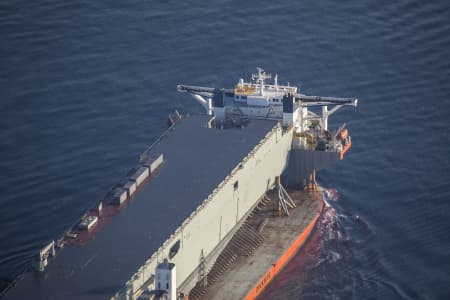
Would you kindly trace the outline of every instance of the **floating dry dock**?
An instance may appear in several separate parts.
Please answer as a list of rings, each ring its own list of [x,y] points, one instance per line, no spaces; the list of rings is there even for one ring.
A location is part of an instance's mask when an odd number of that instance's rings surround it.
[[[207,115],[184,117],[177,113],[169,117],[170,128],[141,155],[139,164],[94,207],[83,215],[81,220],[54,242],[49,243],[38,254],[36,267],[37,271],[23,274],[4,299],[156,299],[161,297],[165,299],[254,299],[280,270],[306,240],[320,215],[322,203],[320,194],[314,192],[314,171],[325,168],[343,157],[352,144],[344,123],[338,130],[328,130],[328,117],[344,105],[356,106],[357,99],[310,96],[301,94],[297,87],[280,85],[276,74],[273,84],[266,84],[264,80],[272,78],[260,68],[249,83],[241,79],[233,89],[227,89],[179,85],[178,90],[192,95],[205,108]],[[323,114],[308,110],[317,106]],[[309,192],[300,192],[306,187]]]
[[[223,130],[206,128],[211,116],[191,116],[177,123],[152,150],[164,154],[164,164],[156,177],[145,184],[136,193],[132,202],[111,219],[108,224],[83,246],[67,246],[57,252],[55,258],[49,258],[49,262],[44,272],[26,273],[6,295],[4,299],[109,299],[113,297],[123,297],[116,292],[126,291],[126,284],[129,280],[136,285],[138,291],[142,282],[150,279],[155,272],[156,262],[169,254],[170,248],[177,240],[181,240],[181,250],[172,257],[177,266],[177,276],[180,282],[190,274],[195,267],[183,268],[183,265],[198,264],[198,258],[202,247],[209,253],[221,238],[233,228],[237,221],[248,212],[246,206],[251,206],[255,202],[246,201],[242,194],[234,192],[233,182],[226,198],[227,206],[220,202],[213,207],[204,207],[203,201],[212,193],[216,194],[222,189],[224,180],[230,181],[230,175],[244,160],[251,161],[257,147],[269,150],[269,145],[260,144],[268,134],[272,137],[276,131],[281,139],[281,129],[275,121],[260,120],[253,122],[246,127]],[[264,193],[267,177],[261,185],[261,179],[254,178],[254,183],[263,186],[255,191],[260,194]],[[154,266],[146,268],[140,278],[134,277],[136,273],[146,262]],[[287,156],[287,146],[283,153],[273,150],[273,155]],[[244,187],[250,178],[242,178],[238,183]],[[210,218],[193,218],[199,214],[207,214]],[[203,245],[201,241],[207,238],[210,245]],[[164,243],[166,248],[160,248]],[[237,189],[244,192],[244,188]]]

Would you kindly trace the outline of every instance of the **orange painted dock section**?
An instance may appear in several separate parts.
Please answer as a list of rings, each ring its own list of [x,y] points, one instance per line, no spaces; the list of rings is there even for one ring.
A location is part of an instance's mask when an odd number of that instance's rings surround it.
[[[212,266],[208,266],[208,283],[206,287],[197,286],[189,292],[189,300],[212,299],[228,300],[243,299],[256,299],[267,286],[295,255],[306,242],[313,231],[321,215],[324,206],[323,195],[314,189],[310,190],[292,190],[288,192],[297,207],[290,209],[288,217],[278,209],[278,197],[276,191],[267,193],[269,201],[259,204],[223,250],[224,257],[220,260],[222,253]]]
[[[272,280],[283,268],[293,257],[307,240],[314,228],[321,214],[323,207],[322,203],[322,209],[318,212],[314,218],[301,234],[297,238],[294,242],[272,266],[267,272],[257,283],[249,293],[245,296],[244,300],[251,300],[256,299],[265,288]]]

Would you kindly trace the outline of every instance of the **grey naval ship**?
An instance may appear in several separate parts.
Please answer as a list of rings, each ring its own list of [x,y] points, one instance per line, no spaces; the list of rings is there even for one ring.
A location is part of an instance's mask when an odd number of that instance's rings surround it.
[[[315,183],[315,172],[320,170],[343,158],[353,143],[345,124],[334,130],[328,129],[328,117],[344,106],[357,106],[357,99],[313,96],[304,95],[294,86],[279,84],[277,74],[270,84],[265,82],[273,77],[259,67],[248,83],[242,79],[231,89],[178,85],[177,90],[191,95],[204,107],[206,114],[181,116],[177,111],[169,117],[169,127],[140,157],[138,164],[74,225],[41,249],[29,271],[19,276],[4,292],[3,299],[124,299],[255,299],[307,240],[321,214],[323,203],[321,188]]]

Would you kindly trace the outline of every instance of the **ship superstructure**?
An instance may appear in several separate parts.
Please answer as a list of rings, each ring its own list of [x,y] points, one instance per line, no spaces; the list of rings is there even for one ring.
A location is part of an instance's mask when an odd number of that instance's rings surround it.
[[[233,89],[214,88],[185,85],[178,85],[177,91],[191,93],[195,98],[205,109],[208,115],[213,115],[220,123],[229,120],[240,123],[250,119],[265,119],[282,121],[283,126],[293,126],[295,136],[299,138],[294,142],[297,148],[344,153],[350,147],[351,141],[344,124],[338,130],[331,132],[328,128],[328,118],[339,109],[344,106],[357,106],[358,99],[354,98],[346,98],[311,96],[301,94],[296,86],[278,84],[278,74],[274,76],[273,84],[266,84],[266,80],[271,78],[271,74],[266,74],[262,68],[257,68],[257,73],[253,74],[251,82],[246,82],[241,78]],[[320,107],[322,114],[317,114],[308,108]]]
[[[330,165],[337,157],[342,160],[345,153],[352,147],[351,137],[345,123],[338,128],[333,130],[328,129],[328,118],[339,109],[345,106],[356,107],[358,102],[357,98],[346,98],[313,96],[302,94],[297,87],[288,85],[279,85],[278,80],[278,74],[274,76],[273,84],[266,84],[266,80],[271,78],[271,74],[266,74],[262,68],[257,68],[257,73],[252,74],[251,81],[247,83],[241,78],[233,89],[203,87],[187,85],[177,85],[177,91],[190,93],[205,109],[208,114],[213,116],[217,124],[245,124],[250,119],[258,119],[275,120],[287,128],[292,128],[292,148],[289,167],[284,173],[283,182],[288,185],[307,178],[311,172],[320,170]],[[311,111],[315,108],[317,112]]]
[[[216,280],[223,268],[222,263],[228,264],[237,254],[229,249],[249,249],[251,254],[266,234],[277,236],[276,232],[263,232],[265,214],[273,211],[263,211],[257,220],[263,220],[249,233],[245,231],[249,218],[271,198],[279,216],[302,216],[297,225],[291,224],[293,236],[288,235],[283,238],[287,249],[279,260],[268,264],[269,270],[258,270],[251,278],[259,278],[252,289],[252,282],[246,283],[250,290],[234,291],[246,299],[254,299],[306,240],[320,215],[321,204],[311,197],[305,202],[293,189],[316,190],[314,175],[316,170],[327,167],[340,158],[352,145],[345,125],[335,130],[328,130],[328,117],[342,106],[356,106],[357,99],[308,96],[299,93],[297,86],[279,85],[277,75],[272,85],[264,82],[272,77],[259,68],[249,84],[241,79],[233,89],[226,89],[179,85],[178,90],[192,94],[206,110],[206,115],[181,116],[178,112],[170,118],[170,128],[141,155],[139,164],[73,227],[66,231],[62,237],[44,247],[38,256],[36,272],[24,274],[4,299],[128,299],[200,299],[212,280]],[[283,227],[290,219],[278,219],[269,224]],[[279,256],[277,247],[271,247],[271,260]],[[313,106],[321,107],[321,114],[316,114],[308,109]],[[232,271],[245,277],[238,266]]]

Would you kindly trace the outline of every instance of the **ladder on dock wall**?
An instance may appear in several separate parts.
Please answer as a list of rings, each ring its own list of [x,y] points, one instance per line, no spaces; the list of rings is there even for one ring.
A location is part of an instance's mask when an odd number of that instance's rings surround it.
[[[264,237],[261,234],[262,228],[264,224],[255,224],[254,220],[254,214],[263,209],[272,199],[264,196],[257,206],[250,214],[244,223],[237,231],[216,260],[214,264],[206,276],[207,276],[207,285],[204,284],[206,280],[199,280],[189,294],[189,300],[200,300],[206,294],[208,286],[216,282],[227,269],[231,265],[241,256],[247,257],[252,255],[262,242]]]

